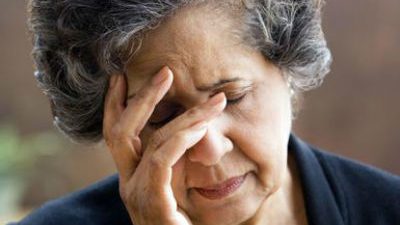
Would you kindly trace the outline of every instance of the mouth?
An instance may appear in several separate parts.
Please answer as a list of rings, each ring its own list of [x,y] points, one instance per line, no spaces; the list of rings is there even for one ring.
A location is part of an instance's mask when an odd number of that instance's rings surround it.
[[[219,184],[213,185],[211,186],[198,188],[194,188],[200,195],[208,199],[213,200],[220,199],[228,196],[234,192],[239,189],[244,182],[248,173],[244,174],[244,175],[231,178]]]

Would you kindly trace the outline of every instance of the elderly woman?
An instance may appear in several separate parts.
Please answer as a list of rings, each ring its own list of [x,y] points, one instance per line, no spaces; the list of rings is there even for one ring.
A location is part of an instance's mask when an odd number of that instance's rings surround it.
[[[81,142],[96,142],[104,139],[119,173],[78,192],[46,204],[17,224],[22,225],[34,224],[137,225],[249,225],[253,224],[318,225],[400,225],[400,178],[393,175],[313,148],[291,133],[291,124],[298,107],[298,98],[301,92],[318,86],[328,72],[331,59],[321,27],[321,0],[107,0],[32,0],[30,4],[30,22],[34,37],[34,56],[37,67],[36,77],[41,87],[49,98],[56,126],[73,140]]]

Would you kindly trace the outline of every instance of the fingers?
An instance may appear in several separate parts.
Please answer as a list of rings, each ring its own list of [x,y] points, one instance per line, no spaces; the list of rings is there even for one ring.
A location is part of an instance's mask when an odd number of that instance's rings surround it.
[[[170,177],[166,176],[168,175],[167,171],[171,169],[175,164],[183,155],[187,150],[200,141],[202,137],[206,134],[207,128],[207,122],[201,122],[186,129],[180,131],[176,133],[169,139],[158,148],[153,154],[151,158],[151,164],[154,169],[154,173],[158,175],[158,181],[161,186],[170,182]]]
[[[172,82],[172,72],[165,66],[152,80],[151,84],[147,84],[137,93],[135,97],[128,101],[127,107],[124,106],[125,102],[127,86],[124,76],[114,74],[110,80],[110,86],[105,100],[105,104],[103,124],[103,135],[116,164],[118,170],[122,179],[128,180],[131,175],[134,171],[140,159],[141,142],[139,138],[139,134],[143,128],[154,109],[156,105],[166,93]]]
[[[122,116],[121,117],[121,122],[124,126],[124,130],[132,137],[138,137],[143,128],[152,114],[156,106],[163,97],[167,92],[171,85],[173,80],[173,76],[171,71],[165,66],[152,80],[151,84],[144,85],[134,97],[128,101],[127,107]]]
[[[112,75],[110,79],[108,92],[105,98],[104,112],[103,121],[103,132],[111,131],[112,126],[117,123],[118,120],[124,109],[124,104],[126,93],[126,83],[124,80],[125,78],[121,75]],[[108,136],[106,133],[104,136]]]
[[[177,117],[173,120],[162,127],[155,131],[152,136],[151,141],[153,148],[157,148],[160,144],[167,140],[174,134],[179,131],[187,128],[202,121],[208,122],[214,117],[222,112],[226,105],[226,98],[224,93],[219,93],[211,98],[206,102],[198,106],[193,107]]]
[[[119,119],[123,112],[126,93],[126,84],[125,79],[123,75],[112,75],[110,79],[109,88],[105,100],[103,122],[103,135],[106,142],[109,150],[113,158],[122,180],[126,180],[130,173],[136,166],[139,156],[131,149],[135,149],[132,146],[134,142],[125,137],[121,136],[121,127],[119,124]]]
[[[146,152],[151,155],[150,159],[151,171],[155,175],[159,187],[164,186],[169,184],[171,179],[168,172],[184,154],[189,149],[202,139],[201,138],[206,134],[208,122],[222,112],[226,105],[226,98],[224,93],[219,93],[201,105],[192,108],[173,120],[169,123],[155,132],[152,137],[150,143]]]

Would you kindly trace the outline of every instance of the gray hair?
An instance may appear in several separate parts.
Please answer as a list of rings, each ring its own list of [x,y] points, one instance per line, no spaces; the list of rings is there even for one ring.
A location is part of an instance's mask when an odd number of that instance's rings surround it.
[[[28,7],[30,12],[29,23],[33,36],[33,55],[37,70],[35,76],[40,87],[49,98],[56,127],[74,141],[83,142],[95,142],[102,139],[102,126],[104,102],[110,74],[125,72],[127,63],[139,49],[144,35],[148,30],[153,29],[169,16],[187,5],[212,2],[205,0],[108,0],[31,0]],[[242,0],[243,16],[242,21],[249,30],[243,36],[244,41],[261,52],[269,60],[282,70],[292,89],[297,93],[320,86],[324,77],[329,71],[331,56],[321,28],[321,9],[323,0]]]

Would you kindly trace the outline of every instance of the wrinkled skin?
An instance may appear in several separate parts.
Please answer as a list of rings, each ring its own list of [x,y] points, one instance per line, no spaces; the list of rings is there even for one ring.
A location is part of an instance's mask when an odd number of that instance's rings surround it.
[[[205,8],[198,7],[181,11],[148,33],[139,52],[130,63],[125,76],[113,75],[105,104],[104,131],[105,140],[117,166],[120,176],[120,192],[132,220],[136,225],[160,224],[181,225],[270,224],[306,224],[303,200],[294,162],[288,154],[287,146],[291,127],[291,108],[289,88],[279,69],[264,58],[262,54],[245,45],[229,32],[235,22],[223,16],[205,13]],[[230,178],[247,174],[245,180],[238,190],[224,198],[212,200],[203,197],[194,188],[218,184]],[[238,79],[226,83],[215,90],[198,90],[222,79]],[[155,74],[165,80],[155,86],[151,80]]]

